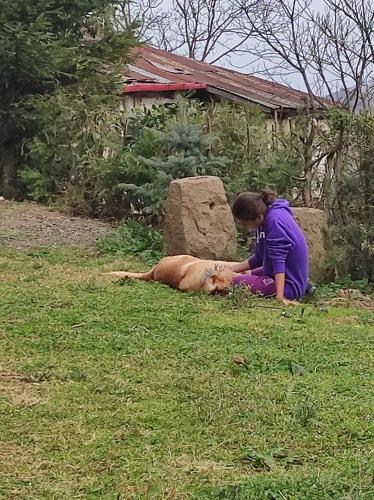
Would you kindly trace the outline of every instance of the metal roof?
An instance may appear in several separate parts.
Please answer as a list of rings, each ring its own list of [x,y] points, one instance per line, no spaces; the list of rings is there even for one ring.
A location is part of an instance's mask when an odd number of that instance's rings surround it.
[[[177,90],[180,83],[180,90],[191,88],[204,88],[208,92],[234,101],[255,103],[270,111],[285,109],[296,110],[307,107],[310,99],[307,93],[291,88],[287,86],[235,71],[195,60],[144,45],[132,50],[132,64],[128,65],[125,74],[125,83],[123,93],[138,92],[159,92],[163,90]]]

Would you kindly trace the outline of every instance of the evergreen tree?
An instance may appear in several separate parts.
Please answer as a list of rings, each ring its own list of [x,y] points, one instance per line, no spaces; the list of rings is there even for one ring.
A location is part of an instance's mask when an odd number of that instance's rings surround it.
[[[340,122],[344,121],[350,148],[349,153],[344,157],[343,171],[340,179],[335,179],[335,204],[332,208],[333,233],[335,237],[337,262],[338,271],[341,276],[349,276],[354,280],[367,279],[374,284],[374,228],[373,224],[374,214],[374,114],[367,112],[354,115],[338,110],[332,114],[330,122],[331,130]]]
[[[65,121],[82,118],[84,112],[104,102],[113,103],[118,89],[118,82],[129,48],[133,43],[131,32],[116,33],[111,21],[116,2],[112,0],[20,0],[14,2],[0,0],[1,21],[0,28],[0,192],[8,196],[22,196],[23,191],[18,172],[27,166],[27,160],[22,155],[25,142],[39,134],[39,139],[46,128],[50,132],[54,122],[65,114]],[[58,135],[58,127],[55,122],[56,138]],[[72,134],[75,127],[71,126]],[[44,159],[49,159],[46,153]]]
[[[153,221],[159,222],[163,216],[163,207],[170,181],[174,179],[204,175],[215,175],[220,176],[230,162],[225,156],[215,156],[213,152],[215,140],[213,135],[205,133],[201,125],[193,122],[188,115],[188,105],[182,105],[176,117],[170,121],[165,131],[153,130],[152,132],[155,144],[159,151],[159,155],[151,158],[140,158],[140,160],[148,169],[151,180],[141,186],[131,185],[123,185],[124,189],[133,193],[139,202],[139,208]]]

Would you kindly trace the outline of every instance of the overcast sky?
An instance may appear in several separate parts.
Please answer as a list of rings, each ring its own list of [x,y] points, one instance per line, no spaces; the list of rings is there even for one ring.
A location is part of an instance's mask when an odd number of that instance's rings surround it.
[[[224,61],[221,61],[216,64],[228,67],[244,73],[250,73],[265,78],[263,74],[257,73],[255,69],[259,69],[259,64],[254,64],[251,55],[247,54],[234,54]],[[296,75],[287,75],[287,77],[283,77],[276,75],[272,76],[274,80],[284,83],[293,87],[304,90],[304,86],[300,76],[295,74]],[[321,10],[323,8],[324,0],[312,0],[312,7],[317,10]],[[163,4],[166,8],[171,5],[171,0],[164,0]],[[178,52],[183,54],[183,50]]]
[[[256,75],[256,67],[260,66],[252,63],[250,55],[239,55],[233,54],[229,61],[222,64],[226,66],[231,66],[235,69],[244,73],[250,73]],[[297,74],[293,74],[282,77],[274,74],[273,78],[281,83],[285,83],[290,86],[303,90],[305,89],[301,76]],[[313,8],[317,11],[323,9],[324,0],[312,0],[311,4]],[[265,77],[262,73],[257,75],[261,77]]]

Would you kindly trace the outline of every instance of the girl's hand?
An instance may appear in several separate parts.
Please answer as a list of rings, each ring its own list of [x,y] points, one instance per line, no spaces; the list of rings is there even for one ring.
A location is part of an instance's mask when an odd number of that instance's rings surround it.
[[[300,304],[298,302],[289,300],[284,297],[285,283],[285,273],[278,273],[274,275],[276,276],[275,277],[276,299],[281,302],[286,306],[291,305],[295,306]]]

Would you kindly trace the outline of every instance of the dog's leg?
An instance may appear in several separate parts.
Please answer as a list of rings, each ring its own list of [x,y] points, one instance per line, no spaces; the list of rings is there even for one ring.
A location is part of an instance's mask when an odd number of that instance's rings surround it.
[[[148,281],[152,281],[154,278],[154,269],[153,267],[150,271],[143,273],[123,272],[119,271],[115,272],[102,273],[102,275],[116,278],[120,280],[131,279],[135,279]]]

